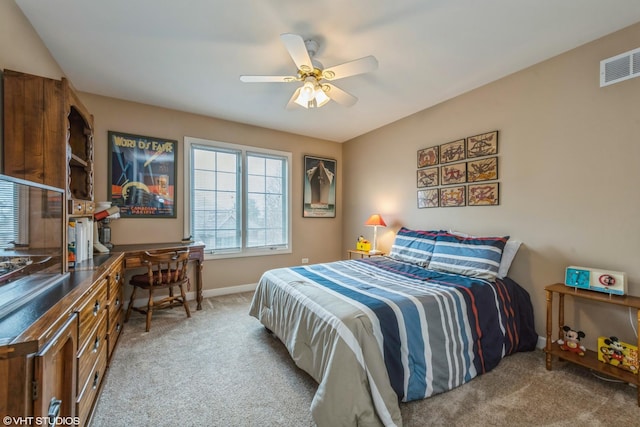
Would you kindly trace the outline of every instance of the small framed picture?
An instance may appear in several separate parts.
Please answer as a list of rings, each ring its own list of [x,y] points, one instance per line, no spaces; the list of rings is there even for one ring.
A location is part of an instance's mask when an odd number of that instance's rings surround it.
[[[452,187],[440,188],[440,207],[458,207],[466,205],[466,195],[465,186],[456,186]]]
[[[491,206],[499,204],[499,183],[495,182],[496,183],[470,184],[468,187],[468,193],[467,197],[469,206]]]
[[[418,150],[417,155],[417,167],[420,168],[437,165],[439,160],[439,156],[438,145],[433,147],[426,148],[424,149]]]
[[[467,138],[467,158],[481,157],[498,153],[498,130],[474,136]]]
[[[498,179],[498,156],[467,162],[467,182],[473,182],[486,181]]]
[[[336,160],[305,155],[304,158],[304,171],[303,175],[304,179],[303,204],[303,217],[308,218],[334,218],[336,214],[336,180],[337,164]]]
[[[440,145],[440,162],[441,164],[454,162],[466,159],[465,158],[465,139],[461,139],[459,140]]]
[[[418,190],[417,195],[418,208],[431,208],[439,206],[439,194],[438,189],[429,189],[425,190]]]
[[[440,177],[441,185],[449,185],[454,184],[465,183],[467,179],[467,164],[463,162],[454,164],[440,166]]]
[[[437,167],[421,169],[417,170],[417,186],[418,188],[438,186],[439,184],[439,171]]]

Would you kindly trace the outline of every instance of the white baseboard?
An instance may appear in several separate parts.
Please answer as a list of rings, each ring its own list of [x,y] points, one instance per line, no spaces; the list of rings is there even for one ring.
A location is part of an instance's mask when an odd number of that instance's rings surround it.
[[[240,285],[236,286],[221,288],[209,289],[203,290],[203,298],[206,298],[224,295],[254,291],[257,286],[257,282],[252,284]],[[136,298],[134,301],[134,307],[138,307],[142,305],[146,305],[148,298]],[[196,300],[196,291],[186,292],[187,301]],[[165,296],[159,296],[153,300],[160,300]],[[128,306],[128,298],[124,306],[125,310]]]

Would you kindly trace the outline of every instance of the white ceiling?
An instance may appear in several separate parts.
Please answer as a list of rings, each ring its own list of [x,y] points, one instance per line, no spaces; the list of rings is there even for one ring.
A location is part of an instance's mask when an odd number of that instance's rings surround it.
[[[81,91],[205,115],[340,142],[365,133],[615,31],[640,21],[640,0],[192,0],[54,0],[15,0],[74,86]],[[321,43],[316,58],[327,67],[372,54],[380,61],[378,71],[334,81],[335,85],[359,98],[354,106],[346,108],[332,101],[320,109],[284,109],[298,83],[241,83],[239,75],[294,75],[296,68],[278,36],[282,33],[295,33]],[[598,64],[593,64],[594,82],[598,77]]]

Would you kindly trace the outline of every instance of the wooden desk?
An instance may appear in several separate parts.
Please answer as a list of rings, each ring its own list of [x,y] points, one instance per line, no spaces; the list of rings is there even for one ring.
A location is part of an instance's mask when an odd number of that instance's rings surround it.
[[[204,252],[205,244],[201,242],[187,243],[174,242],[172,243],[155,243],[147,244],[115,245],[111,252],[120,252],[124,253],[124,268],[129,269],[143,267],[142,258],[142,254],[146,251],[152,253],[156,251],[175,250],[180,250],[189,249],[189,260],[196,262],[196,292],[197,310],[202,310],[202,273],[204,257]]]

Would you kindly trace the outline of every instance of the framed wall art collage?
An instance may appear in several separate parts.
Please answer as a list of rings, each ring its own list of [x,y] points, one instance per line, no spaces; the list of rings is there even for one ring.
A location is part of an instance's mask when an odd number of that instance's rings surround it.
[[[498,132],[497,130],[418,150],[417,156],[417,200],[418,208],[452,207],[469,206],[494,206],[499,204],[498,159]]]

